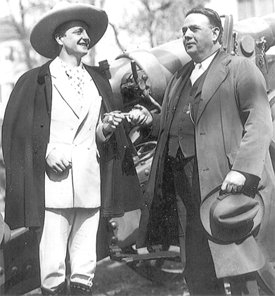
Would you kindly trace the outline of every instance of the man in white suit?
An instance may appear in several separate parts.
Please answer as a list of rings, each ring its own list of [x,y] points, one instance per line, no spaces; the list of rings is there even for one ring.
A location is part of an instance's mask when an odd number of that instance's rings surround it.
[[[105,12],[91,5],[61,2],[42,17],[32,30],[30,41],[35,50],[42,55],[52,60],[41,67],[25,73],[16,84],[7,107],[3,127],[3,147],[7,176],[7,188],[6,221],[12,229],[23,226],[41,230],[39,237],[40,269],[42,293],[46,295],[63,295],[67,293],[66,272],[66,255],[68,250],[70,266],[70,291],[72,295],[91,295],[96,262],[96,239],[100,215],[101,197],[100,164],[103,172],[108,171],[111,163],[113,168],[117,159],[123,162],[129,145],[123,142],[126,138],[121,124],[124,117],[115,107],[111,95],[111,89],[108,81],[97,67],[88,67],[80,61],[100,39],[108,26],[108,19]],[[132,173],[133,190],[139,187],[136,175]],[[130,183],[124,178],[132,174],[122,171],[120,182]],[[109,141],[113,152],[101,153],[108,150]],[[104,116],[102,112],[108,112],[109,116]],[[113,211],[107,206],[108,213]],[[104,179],[110,179],[104,175]],[[128,157],[128,162],[132,159]]]

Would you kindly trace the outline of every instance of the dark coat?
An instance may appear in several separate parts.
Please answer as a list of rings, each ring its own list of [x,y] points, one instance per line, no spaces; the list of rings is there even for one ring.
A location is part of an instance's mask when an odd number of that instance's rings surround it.
[[[265,257],[266,261],[274,261],[275,255],[275,214],[275,179],[269,153],[268,153],[272,135],[272,128],[271,112],[266,92],[264,79],[258,68],[249,59],[234,57],[222,52],[213,61],[206,76],[202,90],[195,126],[196,154],[197,158],[201,197],[202,201],[212,190],[221,185],[229,170],[236,170],[259,177],[260,181],[258,189],[263,198],[265,206],[265,213],[259,233],[242,244],[236,244],[222,245],[209,241],[210,247],[215,265],[216,272],[218,277],[230,276],[249,272],[261,268]],[[158,143],[152,166],[146,194],[150,217],[145,207],[141,223],[139,244],[155,243],[151,236],[164,237],[166,232],[156,234],[155,227],[162,230],[159,226],[162,222],[159,220],[156,227],[156,217],[160,217],[159,206],[165,204],[166,198],[163,188],[164,180],[167,180],[166,161],[166,150],[169,130],[180,95],[182,83],[191,66],[191,61],[174,75],[166,90],[160,121],[160,127]],[[175,215],[171,213],[165,216],[172,220]],[[167,204],[171,205],[170,196]]]
[[[5,220],[11,229],[22,227],[38,228],[42,227],[44,220],[45,188],[45,157],[50,131],[52,90],[49,62],[41,67],[26,72],[17,82],[11,94],[4,116],[2,136],[3,152],[6,170],[6,209]],[[131,154],[131,144],[122,126],[120,126],[109,141],[99,146],[100,156],[102,203],[102,216],[108,217],[121,216],[127,211],[140,208],[142,200],[140,187]],[[112,91],[108,80],[98,67],[85,67],[93,79],[103,100],[101,111],[105,113],[117,109],[112,95]]]

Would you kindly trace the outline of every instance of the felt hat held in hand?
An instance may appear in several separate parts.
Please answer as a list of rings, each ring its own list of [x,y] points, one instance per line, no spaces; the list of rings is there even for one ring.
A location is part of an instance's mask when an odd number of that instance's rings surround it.
[[[260,224],[264,213],[264,206],[262,198],[259,194],[256,194],[254,198],[248,196],[241,193],[236,194],[228,193],[221,194],[219,189],[212,191],[201,204],[200,213],[202,224],[209,235],[216,241],[223,243],[229,243],[241,241],[253,233]]]

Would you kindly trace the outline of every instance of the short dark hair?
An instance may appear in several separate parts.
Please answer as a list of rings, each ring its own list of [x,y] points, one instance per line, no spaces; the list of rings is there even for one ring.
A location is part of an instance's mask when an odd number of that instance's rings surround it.
[[[218,27],[220,31],[218,39],[219,42],[221,42],[221,40],[223,32],[223,28],[221,20],[219,14],[215,11],[209,8],[198,7],[192,9],[186,13],[186,17],[191,14],[202,14],[206,16],[209,20],[210,24],[214,27]]]

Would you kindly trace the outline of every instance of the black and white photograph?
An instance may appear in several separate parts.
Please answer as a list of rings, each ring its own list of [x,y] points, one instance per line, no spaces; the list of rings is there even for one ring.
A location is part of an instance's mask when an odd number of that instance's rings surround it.
[[[0,0],[0,295],[13,296],[58,295],[129,296],[275,296],[275,0]]]

